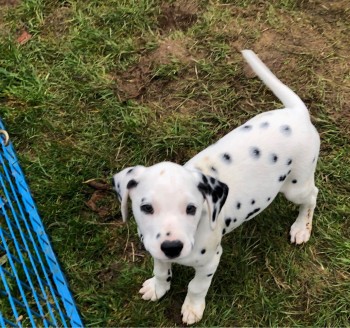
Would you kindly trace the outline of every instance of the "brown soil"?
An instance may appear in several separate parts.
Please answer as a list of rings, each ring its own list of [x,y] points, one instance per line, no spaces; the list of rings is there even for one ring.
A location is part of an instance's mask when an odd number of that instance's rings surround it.
[[[197,20],[199,12],[199,6],[197,1],[192,1],[180,0],[172,3],[164,2],[161,6],[161,11],[158,20],[158,25],[161,33],[165,33],[171,30],[181,30],[185,31],[194,24]]]

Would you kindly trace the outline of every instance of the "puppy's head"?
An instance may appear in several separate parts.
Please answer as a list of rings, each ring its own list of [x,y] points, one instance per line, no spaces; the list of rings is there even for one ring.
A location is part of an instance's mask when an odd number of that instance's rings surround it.
[[[133,214],[137,223],[140,236],[146,249],[150,252],[153,257],[162,260],[183,258],[189,255],[194,245],[195,234],[201,217],[208,220],[208,224],[214,230],[219,213],[225,202],[228,192],[228,187],[223,183],[213,178],[170,162],[163,162],[147,168],[140,166],[125,169],[113,176],[114,186],[121,204],[122,218],[126,221],[128,209],[127,204],[128,197],[131,198]]]

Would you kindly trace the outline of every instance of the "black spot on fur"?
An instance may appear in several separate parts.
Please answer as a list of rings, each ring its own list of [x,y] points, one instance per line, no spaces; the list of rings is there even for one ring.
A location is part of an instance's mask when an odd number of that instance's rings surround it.
[[[201,254],[205,254],[206,253],[206,249],[202,249],[201,252]]]
[[[252,147],[251,150],[251,155],[254,159],[258,159],[261,155],[261,153],[260,149],[256,147]]]
[[[223,229],[222,231],[222,235],[224,235],[226,233],[226,229]],[[217,254],[218,254],[218,253],[217,252]]]
[[[276,163],[278,160],[278,156],[275,154],[271,154],[271,159],[272,163]]]
[[[161,235],[159,232],[156,236],[157,239],[159,239]]]
[[[269,127],[269,122],[266,121],[260,124],[260,128],[264,128],[265,129]]]
[[[288,176],[291,172],[291,171],[290,169],[287,173]]]
[[[316,159],[316,157],[314,157],[312,161],[312,163],[314,163]]]
[[[293,184],[296,184],[297,182],[296,178],[295,180],[294,178],[292,181]]]
[[[170,236],[170,234],[172,233],[168,232],[167,231],[166,236]]]
[[[291,135],[292,131],[289,125],[282,125],[280,128],[280,130],[283,134],[287,136]]]
[[[212,177],[210,177],[210,182],[213,184],[215,184],[215,179]]]
[[[237,202],[236,207],[238,209],[242,208],[241,207],[241,203],[239,202]]]
[[[135,169],[132,168],[128,170],[126,174],[128,174],[133,173],[131,172]]]
[[[245,219],[246,221],[248,219],[253,215],[260,211],[260,208],[257,208],[252,211],[253,212],[248,213]]]
[[[210,170],[216,173],[217,171],[217,169],[213,166],[212,165],[210,169],[212,169]]]
[[[127,189],[130,189],[136,187],[138,184],[138,182],[132,179],[132,180],[129,181],[127,185]]]
[[[214,188],[213,194],[215,193],[219,199],[220,198],[223,196],[224,192],[224,190],[222,186],[218,185]]]
[[[171,275],[171,271],[172,270],[168,269],[168,275]]]
[[[271,199],[271,197],[268,197],[267,200],[268,203]]]
[[[208,180],[206,176],[202,174],[202,178],[203,182],[207,184],[208,182]]]
[[[227,163],[231,163],[232,161],[231,157],[228,153],[224,153],[222,156],[223,160]]]
[[[232,220],[230,219],[232,218],[229,218],[225,219],[226,228],[227,226],[228,228]]]
[[[251,202],[252,206],[253,204],[254,206],[255,202],[254,198]]]
[[[216,208],[214,208],[212,216],[212,221],[214,222],[216,219],[216,215],[217,211]]]
[[[235,217],[233,220],[234,223],[238,221],[237,220]]]
[[[213,273],[209,273],[211,274],[207,274],[207,277],[213,276]]]
[[[197,187],[198,187],[198,188],[201,192],[203,196],[204,198],[205,196],[205,195],[210,193],[211,191],[209,190],[210,186],[208,184],[204,183],[199,183]]]
[[[279,178],[279,182],[283,182],[286,178],[286,175],[281,176]]]
[[[172,278],[170,275],[166,280],[168,282],[170,282]]]
[[[252,130],[252,125],[245,125],[242,127],[242,131],[243,130],[247,131]]]
[[[287,164],[287,165],[291,165],[292,163],[292,159],[288,159]]]

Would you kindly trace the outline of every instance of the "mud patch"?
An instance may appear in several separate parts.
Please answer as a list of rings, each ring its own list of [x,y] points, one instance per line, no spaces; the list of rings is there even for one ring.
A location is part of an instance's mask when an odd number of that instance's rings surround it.
[[[165,33],[171,30],[181,30],[185,31],[194,24],[197,20],[199,12],[199,6],[197,1],[193,1],[179,0],[181,1],[176,1],[170,4],[166,2],[162,4],[160,8],[161,12],[158,21],[158,26],[161,32]]]
[[[107,222],[113,220],[115,211],[116,197],[112,190],[110,185],[103,180],[94,180],[96,179],[85,182],[88,186],[94,190],[85,204],[90,210],[96,213],[102,222]]]
[[[191,63],[192,58],[186,46],[186,42],[183,40],[176,40],[166,39],[159,42],[159,45],[157,49],[141,57],[138,64],[130,68],[126,71],[116,75],[115,79],[118,98],[122,101],[139,97],[145,94],[151,83],[156,80],[155,70],[159,67],[178,63],[182,66]],[[168,83],[167,79],[163,79],[163,83]]]

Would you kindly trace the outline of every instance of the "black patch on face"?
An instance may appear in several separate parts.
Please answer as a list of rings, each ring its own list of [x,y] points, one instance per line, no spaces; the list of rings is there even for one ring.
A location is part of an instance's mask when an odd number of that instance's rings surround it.
[[[228,164],[232,162],[231,156],[227,153],[224,153],[222,156],[223,160],[227,163],[228,163]]]
[[[213,184],[215,184],[215,179],[212,177],[210,177],[210,182]]]
[[[252,147],[250,151],[251,152],[251,156],[255,159],[256,159],[260,158],[261,154],[261,153],[260,149],[256,147]]]
[[[126,189],[130,189],[136,187],[138,184],[138,182],[132,179],[132,180],[129,181],[126,187],[128,188]]]
[[[168,282],[170,282],[172,278],[170,275],[166,280]]]
[[[288,159],[287,161],[287,165],[291,165],[292,163],[292,159]]]
[[[247,220],[253,215],[260,211],[260,208],[257,208],[252,211],[253,212],[248,213],[245,219],[246,220]]]
[[[271,159],[272,163],[276,163],[278,160],[278,156],[275,154],[271,154]]]
[[[280,127],[280,131],[283,132],[281,133],[287,136],[290,136],[292,132],[292,131],[289,125],[283,125]]]
[[[237,202],[236,207],[238,209],[242,208],[241,207],[241,203],[239,202]]]
[[[252,130],[252,125],[245,125],[240,129],[247,131]]]
[[[227,226],[228,228],[232,220],[230,219],[232,218],[229,218],[225,219],[226,228]]]
[[[296,184],[297,182],[296,178],[295,180],[294,178],[292,181],[293,184]]]
[[[202,249],[201,252],[201,254],[205,254],[206,253],[206,249]]]
[[[264,128],[265,129],[269,127],[269,122],[265,121],[266,122],[262,122],[260,125],[260,128]]]
[[[279,182],[283,182],[286,178],[286,175],[281,176],[279,178]]]

